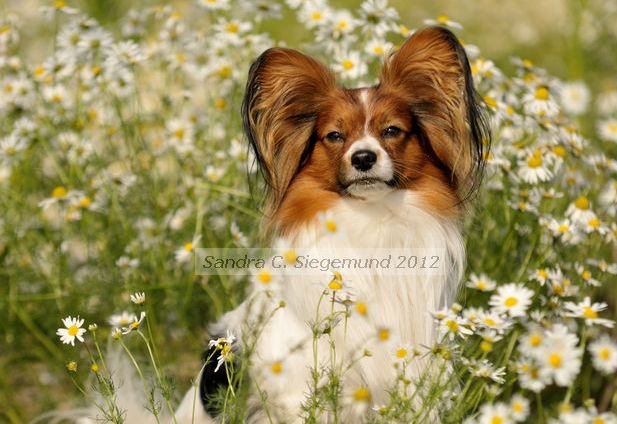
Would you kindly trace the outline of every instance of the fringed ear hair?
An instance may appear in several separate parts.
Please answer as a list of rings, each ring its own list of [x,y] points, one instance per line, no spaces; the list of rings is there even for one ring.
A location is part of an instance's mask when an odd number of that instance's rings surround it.
[[[452,31],[439,27],[431,27],[417,31],[411,36],[398,51],[391,56],[384,66],[380,80],[380,85],[404,97],[418,122],[421,134],[450,174],[451,179],[464,198],[472,193],[480,182],[484,165],[483,152],[490,145],[490,134],[481,100],[475,90],[468,60],[463,48]]]
[[[244,128],[251,146],[270,192],[266,199],[265,211],[267,216],[276,211],[291,181],[308,152],[319,109],[324,100],[335,88],[335,77],[323,64],[294,50],[283,48],[271,48],[263,53],[252,65],[250,69],[242,109]]]

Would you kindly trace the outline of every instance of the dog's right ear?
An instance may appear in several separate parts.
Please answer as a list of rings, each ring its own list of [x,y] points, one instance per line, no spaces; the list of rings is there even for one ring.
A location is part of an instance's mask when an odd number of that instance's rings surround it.
[[[336,85],[334,75],[321,63],[292,49],[282,48],[271,48],[260,55],[250,68],[242,109],[244,129],[267,184],[271,191],[266,204],[267,212],[274,212],[280,203],[305,154],[310,147],[311,138],[319,111],[325,100],[334,92]]]

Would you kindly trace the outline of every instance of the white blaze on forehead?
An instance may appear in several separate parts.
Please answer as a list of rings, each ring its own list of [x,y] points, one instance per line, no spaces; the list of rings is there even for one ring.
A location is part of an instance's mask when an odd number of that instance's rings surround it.
[[[364,137],[367,137],[369,133],[368,124],[370,119],[368,106],[369,102],[369,88],[364,88],[360,90],[359,97],[360,102],[364,111],[365,120],[364,125]]]

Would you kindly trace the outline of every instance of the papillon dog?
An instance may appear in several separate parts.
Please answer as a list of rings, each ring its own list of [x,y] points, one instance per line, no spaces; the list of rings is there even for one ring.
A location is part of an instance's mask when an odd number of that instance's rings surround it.
[[[370,300],[360,313],[351,314],[344,331],[331,330],[340,361],[353,362],[365,348],[372,354],[357,361],[344,375],[344,385],[364,387],[376,404],[385,403],[396,376],[391,346],[383,342],[384,331],[406,346],[432,346],[437,340],[437,331],[430,312],[452,305],[464,269],[464,248],[460,224],[466,201],[478,186],[483,170],[483,160],[490,138],[481,100],[475,91],[466,52],[452,32],[434,26],[417,31],[385,61],[377,86],[349,89],[338,84],[332,72],[315,59],[288,48],[267,49],[251,66],[242,110],[245,131],[268,188],[263,222],[269,233],[282,238],[289,246],[329,248],[438,249],[444,252],[442,274],[382,277],[379,273],[350,273],[355,298]],[[267,396],[268,415],[260,407],[259,399],[247,421],[301,422],[303,401],[309,391],[314,351],[311,326],[323,286],[316,285],[313,278],[300,275],[285,283],[279,295],[286,305],[274,314],[255,345],[249,375],[258,382],[262,397]],[[228,330],[237,335],[246,330],[252,310],[245,304],[223,316],[211,329],[223,337]],[[222,369],[214,373],[215,362],[203,370],[198,394],[189,392],[185,405],[197,396],[208,406],[208,396],[226,378]],[[340,237],[330,237],[321,230],[320,218],[325,212],[345,230]],[[274,362],[287,369],[280,381],[263,376]],[[428,366],[420,361],[415,370],[416,376]],[[316,346],[322,352],[329,352],[325,340]]]
[[[265,181],[264,227],[270,235],[298,248],[441,249],[443,272],[431,274],[389,275],[351,270],[342,278],[350,282],[356,304],[363,300],[363,309],[349,314],[347,323],[330,329],[328,338],[314,339],[313,327],[324,285],[316,284],[314,276],[298,274],[282,284],[277,297],[284,305],[269,317],[251,348],[247,377],[254,382],[246,422],[301,422],[307,395],[311,390],[315,353],[327,354],[333,341],[338,363],[352,364],[343,375],[342,387],[361,387],[374,404],[385,404],[396,377],[391,344],[383,341],[394,338],[404,346],[432,346],[439,336],[431,312],[452,305],[462,276],[465,253],[460,222],[468,200],[479,184],[490,137],[481,100],[474,89],[470,66],[464,49],[450,30],[431,26],[416,32],[395,52],[385,59],[377,86],[346,89],[338,84],[332,72],[317,60],[289,48],[270,48],[251,65],[242,110],[245,132]],[[225,366],[217,368],[216,351],[205,352],[210,359],[198,376],[198,382],[188,391],[175,416],[178,423],[202,423],[217,422],[209,398],[228,380]],[[214,338],[235,334],[234,349],[241,349],[256,319],[255,302],[248,301],[226,314],[210,329]],[[321,217],[326,214],[343,230],[336,238],[324,233]],[[342,405],[338,420],[351,423],[353,407]],[[416,360],[413,372],[418,376],[431,365]],[[274,364],[281,378],[267,377]],[[130,404],[126,422],[139,419],[131,410]],[[325,413],[316,420],[324,423],[330,419]]]

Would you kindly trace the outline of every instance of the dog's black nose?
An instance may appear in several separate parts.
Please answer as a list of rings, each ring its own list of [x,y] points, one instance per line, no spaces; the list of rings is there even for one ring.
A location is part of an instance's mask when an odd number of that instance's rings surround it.
[[[376,153],[370,150],[359,150],[352,154],[351,158],[351,162],[353,167],[360,171],[366,171],[370,170],[377,160],[377,156]]]

